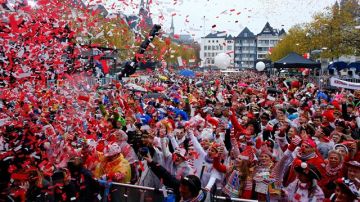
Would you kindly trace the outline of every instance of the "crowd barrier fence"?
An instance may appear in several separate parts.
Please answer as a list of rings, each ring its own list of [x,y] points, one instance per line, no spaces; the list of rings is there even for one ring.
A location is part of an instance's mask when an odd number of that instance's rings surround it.
[[[163,188],[159,189],[143,186],[129,184],[113,182],[103,181],[105,180],[99,180],[100,184],[104,187],[104,196],[102,199],[103,202],[109,202],[107,201],[116,202],[175,202],[175,197],[172,190]],[[252,200],[237,198],[231,198],[215,195],[213,195],[209,197],[208,196],[206,201],[213,202],[233,201],[238,202],[254,202],[257,200]]]

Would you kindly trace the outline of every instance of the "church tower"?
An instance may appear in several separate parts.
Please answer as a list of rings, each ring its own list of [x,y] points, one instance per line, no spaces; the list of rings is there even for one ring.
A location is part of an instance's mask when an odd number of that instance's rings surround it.
[[[175,33],[174,23],[173,20],[173,15],[172,17],[170,31],[170,36],[173,37]]]

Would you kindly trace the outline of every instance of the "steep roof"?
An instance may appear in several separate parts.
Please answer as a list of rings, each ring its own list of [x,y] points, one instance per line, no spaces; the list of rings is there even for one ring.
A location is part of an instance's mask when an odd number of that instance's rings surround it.
[[[231,35],[229,35],[224,38],[227,40],[233,40],[235,38]]]
[[[237,37],[237,38],[253,38],[255,37],[254,33],[250,31],[246,26],[239,34]],[[247,33],[247,36],[245,37],[245,33]]]
[[[222,32],[218,31],[215,33],[210,33],[206,36],[203,38],[226,38],[227,36],[226,31],[220,31]]]
[[[279,36],[286,35],[286,32],[283,27],[279,32]]]
[[[275,36],[276,35],[277,35],[276,31],[271,26],[269,23],[270,22],[267,22],[262,30],[258,35],[267,34],[271,34]]]

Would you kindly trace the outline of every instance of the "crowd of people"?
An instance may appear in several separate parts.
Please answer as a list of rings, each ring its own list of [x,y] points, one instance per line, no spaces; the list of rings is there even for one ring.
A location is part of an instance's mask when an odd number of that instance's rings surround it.
[[[260,72],[244,71],[238,74],[226,75],[219,72],[198,73],[195,78],[186,78],[174,72],[166,71],[160,74],[147,72],[124,82],[115,82],[105,85],[89,85],[87,78],[78,75],[64,76],[49,86],[36,85],[36,80],[25,78],[21,82],[9,83],[2,89],[0,109],[0,145],[1,157],[0,201],[98,201],[103,200],[118,201],[120,189],[111,188],[106,195],[106,183],[126,183],[156,188],[168,187],[174,190],[177,201],[207,201],[214,195],[263,201],[355,201],[359,199],[360,171],[359,138],[359,105],[360,92],[322,90],[305,78],[292,78],[268,77]],[[157,196],[142,192],[136,200],[147,200],[158,201]]]
[[[59,20],[67,10],[68,17],[74,16],[79,23],[85,20],[88,13],[82,17],[76,16],[68,5],[58,6],[62,1],[38,1],[40,7],[35,13],[29,6],[17,11],[9,4],[11,12],[1,15],[0,28],[0,66],[0,201],[162,201],[167,194],[163,192],[136,191],[122,188],[121,184],[130,184],[158,189],[165,188],[173,190],[173,201],[211,201],[214,195],[230,198],[252,199],[262,201],[358,201],[360,196],[360,146],[359,137],[360,119],[359,115],[360,91],[322,89],[308,76],[281,78],[249,70],[227,74],[217,71],[201,72],[190,78],[164,68],[155,72],[142,72],[136,77],[122,81],[113,81],[104,85],[92,82],[93,74],[69,72],[69,66],[76,71],[82,65],[75,60],[80,55],[79,51],[73,50],[76,33],[88,32],[84,26],[77,27],[68,20]],[[95,27],[96,22],[90,21],[89,27]]]

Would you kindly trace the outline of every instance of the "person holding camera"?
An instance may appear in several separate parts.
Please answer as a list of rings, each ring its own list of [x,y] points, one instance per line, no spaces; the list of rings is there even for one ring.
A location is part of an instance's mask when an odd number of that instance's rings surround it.
[[[163,153],[164,159],[164,167],[173,175],[178,179],[182,179],[180,178],[183,177],[193,173],[192,169],[187,161],[186,155],[186,151],[185,149],[180,147],[176,147],[174,152],[172,153],[170,152],[168,142],[169,144],[169,142],[166,136],[166,131],[164,130],[160,130],[159,132],[161,144],[161,148]]]
[[[158,145],[159,138],[155,136],[155,132],[151,129],[149,127],[148,132],[144,133],[142,133],[141,139],[142,143],[142,147],[138,149],[138,154],[140,162],[139,163],[139,178],[137,183],[135,184],[142,186],[152,187],[155,188],[159,188],[161,187],[161,183],[158,177],[153,173],[144,157],[148,156],[149,155],[157,162],[162,165],[164,164],[163,159],[163,155],[157,145]],[[142,198],[150,197],[149,193],[142,193],[139,200],[141,201]],[[161,199],[160,198],[155,198],[152,200],[157,201]],[[157,197],[152,195],[151,195],[151,197]]]
[[[197,176],[193,175],[188,175],[179,179],[172,175],[162,166],[158,164],[152,159],[150,155],[145,157],[145,158],[150,168],[155,174],[158,178],[162,179],[162,183],[169,188],[172,188],[176,197],[176,201],[187,202],[204,202],[207,194],[202,190],[201,185],[201,181]]]

